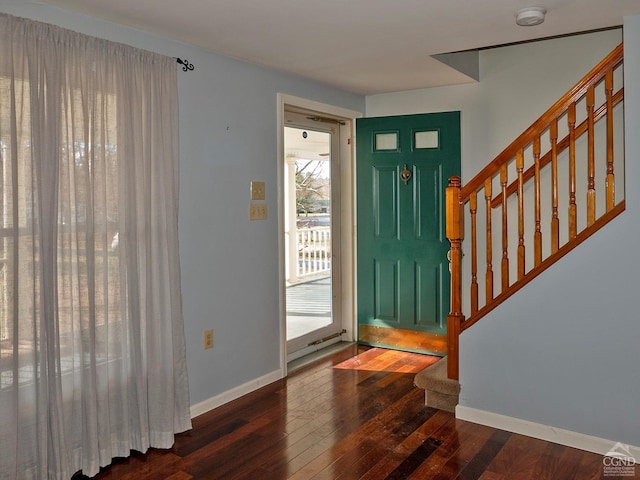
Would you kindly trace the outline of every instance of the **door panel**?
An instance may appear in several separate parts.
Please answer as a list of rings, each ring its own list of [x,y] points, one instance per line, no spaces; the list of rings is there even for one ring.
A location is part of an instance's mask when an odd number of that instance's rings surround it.
[[[397,323],[399,322],[398,313],[399,295],[398,274],[398,262],[386,260],[375,260],[375,267],[374,291],[375,310],[374,317],[383,321]]]
[[[398,239],[398,209],[397,186],[397,170],[394,166],[386,167],[374,167],[374,172],[373,176],[374,180],[373,210],[375,226],[375,234],[378,239]]]
[[[449,245],[445,236],[444,193],[448,177],[460,174],[460,112],[358,119],[357,124],[358,277],[358,320],[359,342],[409,350],[445,354],[446,317],[449,307],[450,280],[446,255]]]
[[[416,193],[414,208],[414,213],[415,235],[417,240],[430,241],[428,240],[438,241],[442,240],[443,231],[440,227],[443,223],[441,216],[442,210],[440,202],[439,193],[442,189],[442,178],[440,166],[424,166],[420,165],[416,167],[414,176]]]
[[[437,286],[440,280],[440,268],[432,266],[426,262],[415,262],[415,292],[416,304],[415,309],[416,313],[415,320],[415,325],[427,327],[432,326],[433,322],[438,318],[437,312],[439,303],[437,296],[438,291]],[[435,326],[440,328],[440,325]]]

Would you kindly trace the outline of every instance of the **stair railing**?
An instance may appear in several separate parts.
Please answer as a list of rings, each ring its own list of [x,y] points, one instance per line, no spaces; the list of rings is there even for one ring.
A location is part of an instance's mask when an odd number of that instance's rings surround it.
[[[614,158],[614,151],[622,152],[623,99],[622,74],[623,48],[621,43],[579,82],[490,163],[463,187],[459,177],[452,177],[446,191],[446,234],[452,246],[449,255],[451,271],[451,309],[447,320],[448,338],[448,378],[458,379],[459,361],[458,355],[459,335],[625,209],[623,186],[616,191],[615,173],[623,172],[623,157]],[[479,272],[478,267],[483,262],[485,272]],[[595,196],[598,190],[604,191],[604,196]],[[463,243],[468,253],[463,259]],[[515,244],[515,262],[511,256]],[[494,268],[494,257],[500,264]],[[549,234],[543,232],[548,224]]]

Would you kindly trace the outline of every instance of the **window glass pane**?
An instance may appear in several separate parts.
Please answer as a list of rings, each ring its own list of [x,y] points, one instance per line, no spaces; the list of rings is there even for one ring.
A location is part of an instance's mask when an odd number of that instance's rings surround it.
[[[398,145],[397,132],[390,133],[375,133],[375,150],[398,150]]]
[[[432,131],[423,131],[415,132],[414,137],[414,141],[415,149],[439,148],[439,133],[436,129]]]

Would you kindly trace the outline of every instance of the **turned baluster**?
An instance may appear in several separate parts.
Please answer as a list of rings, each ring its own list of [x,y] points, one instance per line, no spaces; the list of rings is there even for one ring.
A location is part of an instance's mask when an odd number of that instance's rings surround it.
[[[542,244],[541,221],[541,197],[540,174],[540,138],[538,135],[534,140],[533,149],[535,173],[534,177],[535,189],[535,221],[534,244],[534,262],[535,266],[541,265],[542,259]]]
[[[476,216],[477,210],[477,192],[473,191],[470,195],[471,232],[471,292],[471,313],[473,314],[478,311],[478,292],[477,269],[477,220]]]
[[[551,230],[551,252],[556,253],[559,248],[559,226],[558,203],[558,171],[557,152],[558,124],[557,119],[554,119],[551,123],[550,130],[551,152],[552,176],[552,207]]]
[[[569,135],[569,201],[568,214],[569,236],[572,239],[577,236],[577,217],[576,194],[576,150],[575,141],[576,135],[575,131],[576,113],[576,107],[575,102],[570,104],[568,111]]]
[[[501,274],[501,280],[502,292],[505,292],[509,286],[509,269],[508,246],[508,227],[507,196],[507,189],[508,179],[507,166],[505,163],[500,170],[500,181],[502,189],[502,251]]]
[[[486,294],[486,304],[489,304],[493,299],[493,286],[494,282],[492,264],[492,185],[492,179],[488,178],[485,182],[484,189],[485,193],[486,229],[486,269],[485,282],[486,286],[485,290]]]
[[[595,154],[594,139],[595,135],[594,126],[594,115],[595,93],[595,89],[592,84],[587,91],[586,102],[588,126],[588,174],[587,197],[587,223],[590,227],[595,221],[596,208],[595,175]]]
[[[613,70],[609,70],[606,75],[605,82],[607,121],[607,159],[606,182],[606,208],[607,212],[614,208],[615,200],[615,189],[614,166],[614,151],[613,108]]]
[[[516,162],[516,166],[518,181],[517,187],[518,203],[518,248],[517,252],[518,256],[518,281],[525,276],[525,251],[524,228],[525,223],[524,216],[524,177],[523,173],[524,167],[524,154],[521,148],[517,153]]]

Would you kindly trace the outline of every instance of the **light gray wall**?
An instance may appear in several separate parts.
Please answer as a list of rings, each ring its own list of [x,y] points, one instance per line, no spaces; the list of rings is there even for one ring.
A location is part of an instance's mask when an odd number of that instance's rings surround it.
[[[640,342],[640,318],[638,306],[640,261],[640,190],[635,182],[640,176],[640,34],[640,16],[625,19],[625,51],[626,211],[620,216],[463,334],[460,340],[460,373],[462,405],[638,446],[640,442],[640,369],[638,365],[638,346]],[[461,109],[463,121],[463,173],[467,179],[520,133],[617,43],[615,31],[494,50],[481,56],[481,84],[367,98],[367,115],[409,113],[419,109],[431,111]]]
[[[179,72],[181,165],[179,231],[187,357],[192,405],[280,369],[280,358],[277,198],[277,93],[283,93],[357,111],[364,111],[364,97],[348,93],[306,80],[234,60],[155,35],[25,0],[0,0],[0,11],[45,22],[164,54],[188,59],[196,66],[193,72]],[[253,180],[265,181],[269,218],[265,221],[248,222],[249,183]],[[213,350],[202,350],[203,330],[214,328],[215,344]]]

